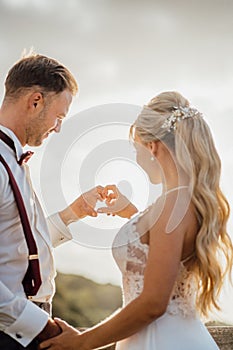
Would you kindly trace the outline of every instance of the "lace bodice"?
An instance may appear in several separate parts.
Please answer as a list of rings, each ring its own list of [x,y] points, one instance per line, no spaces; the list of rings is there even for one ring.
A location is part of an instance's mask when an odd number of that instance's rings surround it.
[[[138,296],[139,296],[143,289],[144,279],[144,272],[146,265],[149,250],[149,246],[140,241],[140,236],[136,229],[136,224],[138,220],[144,213],[141,213],[132,219],[120,229],[113,243],[113,256],[122,273],[123,281],[123,304],[126,305]],[[180,314],[186,317],[193,317],[196,315],[195,308],[195,301],[196,289],[195,280],[193,274],[187,270],[183,262],[181,262],[178,276],[173,288],[167,310],[168,314]]]

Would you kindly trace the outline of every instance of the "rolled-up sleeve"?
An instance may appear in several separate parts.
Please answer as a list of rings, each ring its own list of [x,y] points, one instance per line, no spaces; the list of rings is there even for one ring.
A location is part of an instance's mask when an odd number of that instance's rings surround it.
[[[60,216],[59,213],[55,213],[47,218],[47,223],[50,235],[51,240],[53,247],[56,247],[63,243],[68,241],[72,239],[72,235],[70,231],[66,225],[65,225]]]

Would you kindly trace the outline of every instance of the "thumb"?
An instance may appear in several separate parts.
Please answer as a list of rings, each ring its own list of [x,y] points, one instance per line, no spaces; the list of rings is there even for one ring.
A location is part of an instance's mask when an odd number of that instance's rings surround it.
[[[70,325],[66,322],[60,319],[61,318],[56,318],[55,316],[54,320],[59,327],[61,328],[62,332],[66,330],[66,329],[70,327]]]
[[[76,333],[80,334],[80,331],[76,328],[75,328],[67,323],[66,321],[59,319],[61,318],[56,318],[55,316],[54,320],[56,323],[60,328],[62,332],[62,333],[70,329],[71,330],[75,331]],[[58,336],[59,338],[59,335]]]
[[[86,205],[85,208],[85,214],[89,216],[96,217],[97,216],[97,212],[92,207],[88,205]]]
[[[108,207],[103,207],[98,209],[97,208],[97,213],[101,213],[114,216],[117,215],[117,212],[114,212],[113,209],[107,208]]]
[[[109,211],[110,211],[108,207],[102,207],[97,209],[97,213],[109,213]]]

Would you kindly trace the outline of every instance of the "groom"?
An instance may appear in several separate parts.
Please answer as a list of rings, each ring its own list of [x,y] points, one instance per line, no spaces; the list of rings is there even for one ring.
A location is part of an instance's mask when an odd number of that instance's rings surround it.
[[[97,187],[81,196],[65,209],[53,215],[46,220],[31,184],[29,171],[26,163],[32,152],[22,153],[24,145],[35,146],[41,145],[44,139],[54,132],[59,133],[64,119],[74,96],[78,89],[75,79],[67,68],[55,60],[38,54],[31,54],[19,60],[10,70],[5,81],[5,94],[0,111],[0,252],[0,272],[1,276],[0,289],[0,347],[5,350],[36,349],[39,342],[59,334],[62,330],[51,317],[51,302],[55,291],[54,286],[55,272],[52,253],[52,248],[71,239],[71,235],[67,225],[88,215],[93,216],[98,215],[94,209],[97,200],[102,200],[101,187]]]

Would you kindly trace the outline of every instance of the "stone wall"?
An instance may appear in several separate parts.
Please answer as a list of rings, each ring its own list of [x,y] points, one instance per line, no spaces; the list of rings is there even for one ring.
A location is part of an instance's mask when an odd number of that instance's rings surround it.
[[[208,327],[208,329],[211,334],[220,348],[222,350],[233,350],[233,327],[220,327],[214,326],[216,327]]]

